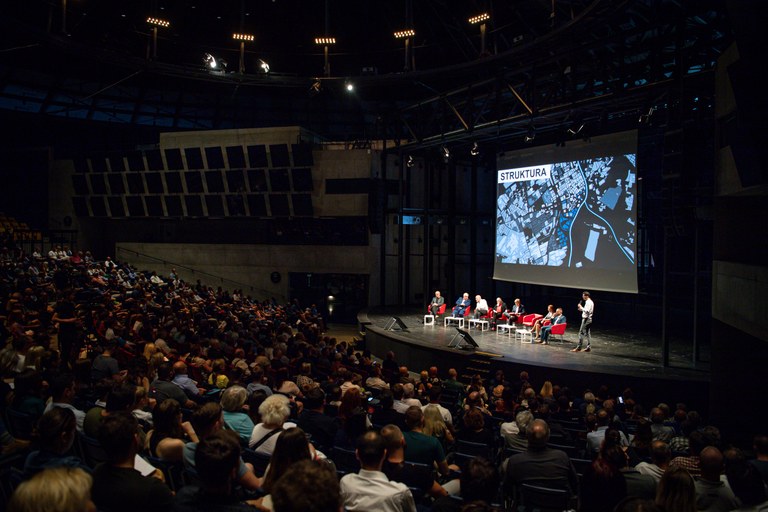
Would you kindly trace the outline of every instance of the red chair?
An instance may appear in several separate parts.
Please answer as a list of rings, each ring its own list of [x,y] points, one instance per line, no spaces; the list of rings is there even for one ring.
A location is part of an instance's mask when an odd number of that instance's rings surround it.
[[[440,316],[444,314],[447,306],[448,305],[444,303],[438,308],[437,315],[438,316]],[[427,313],[429,316],[430,312],[429,309],[428,307]]]
[[[564,341],[564,334],[566,330],[567,324],[566,322],[558,324],[552,325],[550,333],[550,336],[554,336],[556,335],[560,336],[560,342],[563,343]]]
[[[543,315],[538,314],[534,314],[530,314],[522,316],[522,318],[518,317],[518,323],[519,323],[532,329],[537,319],[543,318]]]
[[[437,310],[436,315],[432,315],[428,307],[427,313],[424,317],[424,325],[434,325],[435,318],[442,316],[445,312],[447,304],[443,303]]]

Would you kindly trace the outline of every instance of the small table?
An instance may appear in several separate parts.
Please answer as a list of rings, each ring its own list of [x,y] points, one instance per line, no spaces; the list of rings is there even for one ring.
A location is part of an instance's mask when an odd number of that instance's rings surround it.
[[[427,325],[434,326],[435,324],[435,315],[431,315],[427,314],[429,315],[424,315],[424,325],[427,326]]]
[[[531,331],[526,329],[522,328],[515,331],[515,339],[520,338],[521,343],[533,343],[533,337]],[[527,337],[528,341],[525,341]]]
[[[481,331],[485,331],[490,329],[490,323],[488,320],[482,319],[470,319],[469,322],[469,328],[470,328],[474,325],[480,324]]]
[[[515,330],[515,326],[511,324],[497,324],[497,332],[496,330],[497,335],[503,332],[503,331],[507,331],[506,333],[509,337]]]
[[[457,323],[460,328],[464,328],[464,317],[456,317],[450,316],[444,318],[444,326],[446,327],[455,322]]]

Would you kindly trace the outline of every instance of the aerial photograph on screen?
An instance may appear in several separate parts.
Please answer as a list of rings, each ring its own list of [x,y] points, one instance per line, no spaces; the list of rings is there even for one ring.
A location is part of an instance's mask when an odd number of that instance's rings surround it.
[[[635,266],[636,154],[623,154],[498,171],[498,185],[496,259],[497,263],[588,269],[627,269]]]

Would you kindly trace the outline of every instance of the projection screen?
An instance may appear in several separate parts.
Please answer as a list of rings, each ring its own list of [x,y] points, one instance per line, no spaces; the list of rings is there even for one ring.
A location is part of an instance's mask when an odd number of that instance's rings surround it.
[[[494,279],[516,282],[596,290],[637,293],[636,247],[637,175],[637,132],[633,130],[580,141],[568,141],[565,147],[545,146],[499,154],[497,158],[497,217]]]

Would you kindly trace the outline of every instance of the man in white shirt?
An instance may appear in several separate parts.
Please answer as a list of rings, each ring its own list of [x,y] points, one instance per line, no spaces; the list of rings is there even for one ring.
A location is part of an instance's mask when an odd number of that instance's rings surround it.
[[[488,314],[489,308],[487,300],[483,298],[479,294],[475,296],[476,303],[476,307],[473,316],[476,320],[477,319]]]
[[[583,350],[585,352],[591,352],[591,326],[594,309],[594,302],[591,300],[589,291],[584,291],[582,297],[584,304],[579,303],[578,308],[582,315],[582,320],[579,332],[579,342],[576,348],[570,350],[573,352],[578,352],[582,351],[583,340],[586,336],[587,342],[587,346]]]
[[[345,510],[350,512],[361,511],[404,512],[415,512],[416,508],[412,494],[405,484],[389,480],[381,470],[386,454],[384,442],[380,434],[375,431],[368,431],[360,439],[357,445],[356,454],[361,466],[359,473],[345,475],[340,482],[341,493]]]

